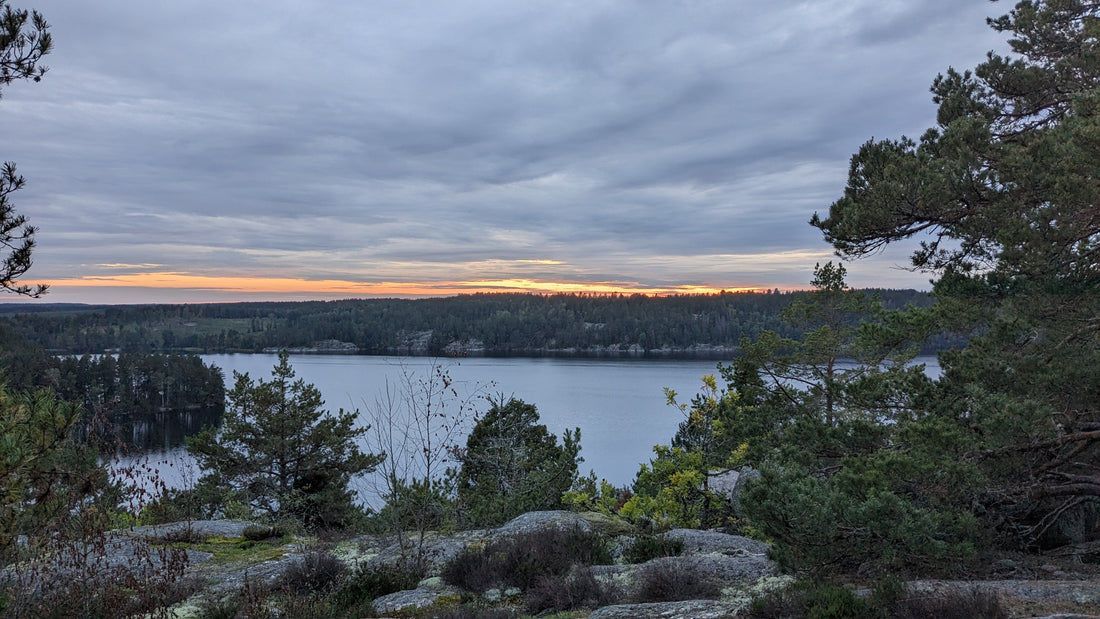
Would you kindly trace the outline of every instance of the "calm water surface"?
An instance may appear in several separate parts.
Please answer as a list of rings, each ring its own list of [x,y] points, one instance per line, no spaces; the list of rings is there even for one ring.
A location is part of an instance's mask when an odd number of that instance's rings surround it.
[[[686,402],[699,388],[702,374],[717,374],[715,361],[573,359],[551,358],[474,358],[434,360],[420,357],[388,357],[341,355],[291,355],[291,363],[298,377],[319,388],[329,409],[369,410],[389,382],[391,386],[400,383],[403,371],[425,376],[435,362],[444,365],[462,393],[472,390],[515,397],[537,406],[542,422],[559,437],[566,428],[581,428],[582,475],[590,470],[618,486],[631,483],[640,463],[649,461],[654,444],[669,442],[682,418],[679,411],[666,405],[663,387],[672,388]],[[203,360],[224,369],[227,387],[232,387],[234,371],[249,374],[252,379],[269,378],[271,369],[278,362],[275,354],[202,355]],[[162,474],[170,484],[180,485],[196,474],[183,447],[169,446],[151,457],[162,464]],[[922,358],[917,361],[935,365],[935,358]],[[364,500],[371,501],[365,490],[359,489]],[[938,373],[938,367],[929,367],[930,373]],[[487,406],[483,401],[479,407],[483,412]]]

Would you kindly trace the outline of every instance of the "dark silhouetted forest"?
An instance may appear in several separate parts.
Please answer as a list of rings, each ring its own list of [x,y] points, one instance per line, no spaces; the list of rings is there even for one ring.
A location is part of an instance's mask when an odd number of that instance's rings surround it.
[[[799,334],[778,318],[781,310],[805,292],[774,292],[671,296],[479,294],[442,298],[173,305],[107,306],[18,304],[0,307],[0,324],[54,353],[77,354],[112,352],[259,352],[266,349],[307,348],[329,340],[353,344],[364,354],[606,355],[625,354],[639,355],[729,358],[744,338],[754,339],[767,329],[795,338]],[[866,291],[878,295],[887,309],[929,305],[933,300],[927,294],[912,290]],[[942,347],[949,342],[940,337],[926,344],[926,351]]]

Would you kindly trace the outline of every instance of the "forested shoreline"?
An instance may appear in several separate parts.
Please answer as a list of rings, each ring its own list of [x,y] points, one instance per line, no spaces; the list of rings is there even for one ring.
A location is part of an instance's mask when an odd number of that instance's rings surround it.
[[[197,355],[140,353],[55,355],[7,330],[0,329],[0,371],[4,388],[21,393],[49,393],[78,407],[79,417],[75,433],[81,442],[94,444],[102,451],[145,449],[152,445],[156,428],[177,434],[176,442],[206,426],[218,424],[224,410],[225,382],[221,369],[205,363]]]
[[[55,354],[97,354],[107,352],[183,352],[200,353],[255,352],[285,348],[306,351],[409,355],[578,356],[647,356],[727,359],[737,353],[743,339],[754,340],[765,331],[775,331],[785,337],[799,337],[798,329],[780,319],[782,309],[808,293],[787,291],[656,297],[642,295],[512,294],[479,294],[427,299],[377,299],[332,301],[104,306],[53,304],[0,304],[0,325]],[[865,294],[878,296],[886,309],[930,306],[934,300],[926,293],[913,290],[867,290]],[[923,352],[932,352],[961,342],[940,335],[923,344]]]

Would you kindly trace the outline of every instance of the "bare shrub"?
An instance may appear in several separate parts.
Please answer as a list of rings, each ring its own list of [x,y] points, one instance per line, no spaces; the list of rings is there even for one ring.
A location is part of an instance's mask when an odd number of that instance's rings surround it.
[[[502,577],[499,557],[494,557],[487,549],[480,550],[465,550],[449,562],[445,567],[441,575],[445,582],[470,591],[483,592],[499,585]]]
[[[364,402],[364,412],[371,427],[364,440],[370,452],[387,454],[375,473],[362,479],[375,497],[386,502],[374,517],[374,525],[392,534],[406,557],[425,567],[427,560],[426,541],[428,531],[453,527],[455,522],[454,490],[447,470],[452,467],[454,453],[476,419],[476,405],[483,398],[484,386],[456,381],[450,376],[448,364],[433,360],[425,372],[419,373],[405,364],[400,364],[401,376],[395,384],[388,383],[372,403]],[[404,534],[408,529],[416,532],[411,537]]]
[[[444,569],[442,575],[447,583],[472,591],[482,592],[496,586],[516,586],[526,590],[538,586],[544,577],[562,578],[576,565],[584,566],[613,563],[606,540],[601,534],[573,529],[565,531],[551,528],[522,534],[495,541],[478,550],[468,550],[451,561]]]
[[[22,559],[8,568],[4,579],[5,617],[125,617],[139,615],[161,616],[167,612],[165,607],[187,598],[200,587],[197,581],[184,575],[188,563],[186,553],[179,549],[167,547],[155,548],[142,543],[101,534],[95,537],[73,538],[59,536],[45,546],[29,550]]]
[[[538,584],[527,592],[527,611],[536,614],[546,611],[562,611],[583,608],[595,608],[613,603],[619,598],[618,591],[611,586],[599,582],[589,567],[583,567],[573,571],[563,578],[548,576],[541,577]]]
[[[345,564],[327,551],[312,551],[306,553],[300,560],[292,563],[279,579],[278,588],[297,596],[301,596],[313,593],[324,593],[335,589],[342,579],[347,570]]]
[[[677,561],[655,561],[645,565],[640,568],[636,585],[632,597],[636,602],[661,602],[703,599],[717,599],[720,595],[720,589],[707,574],[693,565]]]
[[[993,593],[974,589],[969,591],[943,594],[932,597],[914,597],[899,599],[888,606],[887,611],[889,616],[901,619],[933,617],[940,619],[1008,619],[1009,613],[1002,605],[999,597]]]
[[[200,615],[205,619],[236,619],[240,617],[246,617],[250,619],[259,619],[274,616],[266,604],[271,592],[267,586],[251,582],[246,572],[243,584],[239,591],[227,597],[219,599],[207,599],[200,608]]]

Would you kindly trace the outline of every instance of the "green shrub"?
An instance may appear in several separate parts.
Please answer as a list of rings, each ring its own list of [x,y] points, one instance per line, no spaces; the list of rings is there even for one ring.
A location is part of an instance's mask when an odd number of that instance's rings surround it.
[[[643,563],[652,559],[662,557],[679,556],[683,551],[683,540],[673,539],[663,536],[651,536],[647,535],[637,537],[628,545],[624,548],[623,557],[626,562],[633,564]]]
[[[789,588],[769,594],[765,597],[754,600],[748,616],[763,619],[798,618],[821,619],[871,619],[881,616],[872,607],[847,589],[828,583],[806,581]]]
[[[764,536],[773,541],[772,555],[782,570],[822,578],[838,571],[853,571],[866,564],[885,572],[895,573],[935,566],[973,554],[973,540],[977,534],[977,522],[972,515],[952,506],[924,506],[903,492],[877,487],[892,469],[903,471],[916,466],[908,456],[887,454],[863,462],[847,459],[842,469],[827,479],[817,478],[811,470],[794,465],[762,468],[762,478],[746,488],[739,503],[745,516]]]
[[[1008,619],[1009,612],[1002,606],[999,598],[994,593],[972,590],[967,592],[960,592],[931,597],[924,596],[897,600],[885,608],[886,615],[900,619],[917,619],[934,616],[938,619]]]
[[[439,531],[454,530],[456,523],[456,504],[450,496],[450,488],[446,483],[417,480],[408,481],[396,480],[392,484],[392,489],[385,498],[387,502],[380,511],[365,518],[365,527],[383,533],[412,530],[419,531]]]
[[[572,485],[577,476],[580,446],[580,428],[564,432],[561,442],[540,423],[536,406],[516,399],[492,401],[492,406],[477,423],[467,439],[466,447],[458,452],[461,465],[456,477],[458,498],[464,509],[466,524],[472,526],[496,526],[525,512],[563,508],[562,496]]]
[[[865,602],[848,589],[833,585],[822,585],[809,591],[807,597],[807,618],[812,619],[843,619],[865,617],[871,616],[871,610]]]
[[[884,580],[876,584],[868,600],[862,600],[852,592],[836,585],[817,582],[805,582],[754,601],[749,616],[763,619],[796,618],[823,619],[876,619],[882,617],[897,619],[1005,619],[1009,616],[996,596],[987,592],[973,591],[908,598],[898,580]]]
[[[238,595],[233,595],[223,599],[215,598],[208,598],[204,600],[199,609],[200,615],[206,619],[235,619],[240,612],[243,606],[242,601]]]
[[[424,575],[423,571],[412,564],[398,563],[396,564],[360,564],[335,596],[334,604],[338,609],[345,610],[364,609],[377,597],[400,591],[414,589]]]

